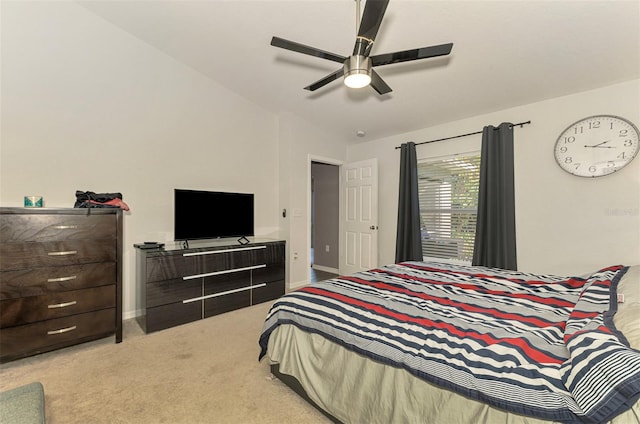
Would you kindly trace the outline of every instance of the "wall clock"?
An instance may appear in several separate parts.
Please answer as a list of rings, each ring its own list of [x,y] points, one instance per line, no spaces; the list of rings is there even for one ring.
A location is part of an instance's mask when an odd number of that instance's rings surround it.
[[[639,143],[640,133],[634,124],[623,118],[611,115],[597,115],[582,119],[572,124],[559,135],[554,148],[555,159],[560,167],[570,174],[582,177],[600,177],[620,170],[634,159],[640,150]]]

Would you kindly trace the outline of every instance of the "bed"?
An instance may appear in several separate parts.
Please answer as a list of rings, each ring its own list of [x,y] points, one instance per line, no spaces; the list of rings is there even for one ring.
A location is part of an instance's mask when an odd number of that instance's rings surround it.
[[[274,374],[337,423],[468,423],[479,424],[597,423],[628,424],[640,421],[640,266],[611,266],[583,276],[565,277],[432,262],[405,262],[316,283],[285,295],[274,303],[267,315],[259,341],[261,359],[266,357]]]

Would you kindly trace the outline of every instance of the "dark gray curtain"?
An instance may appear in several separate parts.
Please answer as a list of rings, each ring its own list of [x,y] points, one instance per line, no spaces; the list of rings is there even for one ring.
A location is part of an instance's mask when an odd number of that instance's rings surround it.
[[[472,265],[476,265],[513,270],[517,270],[516,251],[514,177],[513,125],[509,123],[503,123],[497,128],[487,126],[483,128],[481,157],[479,191],[477,220]]]
[[[398,217],[396,245],[396,255],[395,259],[396,263],[413,260],[418,261],[422,260],[422,253],[420,223],[420,216],[418,190],[417,160],[416,155],[415,143],[409,142],[401,145]]]

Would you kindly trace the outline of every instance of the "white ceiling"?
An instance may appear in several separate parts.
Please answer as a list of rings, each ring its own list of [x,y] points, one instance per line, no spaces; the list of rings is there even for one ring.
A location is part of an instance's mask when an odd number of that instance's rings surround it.
[[[269,46],[273,35],[346,56],[350,55],[355,41],[356,5],[355,0],[225,0],[140,0],[77,0],[87,9],[246,98],[273,112],[292,112],[320,126],[333,129],[352,142],[374,139],[634,79],[640,78],[640,1],[582,1],[566,0],[544,1],[419,1],[391,0],[372,51],[372,55],[451,42],[455,44],[450,56],[374,68],[394,91],[381,97],[370,87],[358,90],[345,88],[341,79],[312,93],[302,88],[338,69],[341,64]],[[356,130],[366,130],[366,138],[356,138]]]

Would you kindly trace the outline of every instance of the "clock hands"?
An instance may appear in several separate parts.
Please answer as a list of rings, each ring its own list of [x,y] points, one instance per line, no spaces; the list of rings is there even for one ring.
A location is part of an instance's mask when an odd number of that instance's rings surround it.
[[[584,147],[589,148],[615,148],[615,146],[603,146],[603,144],[610,142],[610,140],[606,140],[602,142],[594,145],[588,146],[590,145],[584,145]]]

